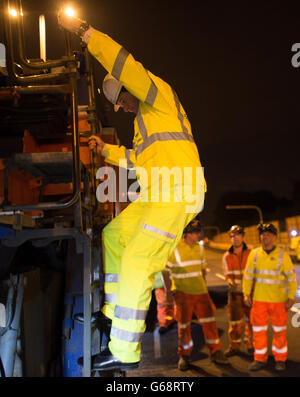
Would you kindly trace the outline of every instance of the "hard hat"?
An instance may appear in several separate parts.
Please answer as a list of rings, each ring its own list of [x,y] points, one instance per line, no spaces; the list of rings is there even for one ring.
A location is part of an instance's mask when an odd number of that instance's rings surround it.
[[[259,234],[262,234],[264,232],[269,232],[274,234],[275,236],[278,233],[276,227],[271,223],[269,224],[259,224],[257,227]]]
[[[183,234],[192,233],[202,232],[202,228],[200,223],[199,220],[195,219],[194,219],[186,226],[183,232]]]
[[[233,225],[228,232],[229,236],[231,237],[232,235],[239,234],[244,234],[244,228],[241,226],[237,225]]]
[[[115,111],[117,111],[119,107],[119,105],[117,105],[117,101],[121,90],[122,88],[122,84],[110,74],[108,73],[104,78],[102,86],[104,94],[109,101],[115,105]]]

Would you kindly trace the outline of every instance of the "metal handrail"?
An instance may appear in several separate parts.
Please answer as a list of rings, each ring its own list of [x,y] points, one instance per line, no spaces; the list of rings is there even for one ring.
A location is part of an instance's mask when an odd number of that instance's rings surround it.
[[[81,188],[79,146],[78,119],[77,108],[78,110],[76,78],[77,72],[76,67],[77,63],[71,51],[70,38],[70,33],[65,31],[66,47],[66,67],[69,72],[50,75],[35,75],[27,77],[22,77],[17,75],[14,70],[14,61],[11,25],[4,16],[4,22],[9,55],[7,58],[7,69],[10,75],[22,84],[33,83],[31,82],[38,83],[48,80],[55,80],[59,77],[64,79],[68,78],[69,82],[72,112],[72,141],[73,163],[73,196],[67,201],[62,203],[60,202],[55,202],[37,203],[18,205],[6,205],[1,208],[5,211],[26,211],[45,210],[62,209],[70,207],[78,201],[81,192]],[[45,87],[52,92],[61,92],[62,85],[50,88],[50,86],[36,87],[38,92],[46,89]],[[29,93],[30,91],[34,91],[35,87],[19,87],[20,90]]]
[[[34,83],[53,82],[57,82],[57,80],[63,80],[69,77],[70,72],[59,73],[37,74],[29,76],[21,76],[16,72],[15,67],[15,60],[13,48],[13,44],[11,24],[10,18],[4,18],[4,23],[5,33],[7,44],[7,54],[8,52],[7,61],[7,67],[9,74],[10,78],[12,78],[13,82],[22,85],[26,85]],[[71,53],[64,60],[64,65],[68,65],[71,62],[76,62]],[[19,38],[19,41],[22,42],[22,38]]]

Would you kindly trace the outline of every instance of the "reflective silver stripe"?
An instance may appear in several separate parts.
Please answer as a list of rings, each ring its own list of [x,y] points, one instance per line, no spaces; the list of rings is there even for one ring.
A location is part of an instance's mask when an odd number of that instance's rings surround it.
[[[104,301],[110,303],[116,303],[117,301],[117,294],[109,293],[105,293]]]
[[[202,277],[202,271],[198,271],[198,272],[185,273],[181,274],[172,273],[172,278],[181,279],[196,277],[200,276],[201,275]]]
[[[154,103],[157,95],[158,90],[156,86],[152,80],[151,79],[151,84],[146,97],[145,101],[148,105],[153,106]]]
[[[147,130],[142,116],[140,108],[139,109],[136,118],[139,130],[144,142],[146,140],[148,133],[147,135]],[[137,149],[138,152],[138,150],[141,145],[139,145]]]
[[[226,274],[231,275],[229,274],[236,275],[243,275],[243,271],[239,270],[231,270]]]
[[[193,341],[190,341],[189,343],[185,345],[181,345],[181,348],[185,350],[189,349],[189,348],[193,347]]]
[[[105,274],[105,282],[108,283],[117,283],[119,280],[119,274],[114,274],[109,273]]]
[[[122,47],[119,52],[116,58],[111,72],[112,76],[119,80],[125,63],[128,56],[129,56],[129,52],[124,48]]]
[[[179,265],[180,266],[182,266],[181,258],[179,252],[177,248],[174,250],[174,252],[175,258],[177,262]]]
[[[124,330],[114,327],[111,328],[110,336],[112,336],[118,339],[128,342],[141,342],[143,336],[143,332],[138,333],[136,332],[132,332]]]
[[[229,270],[228,269],[228,264],[226,259],[229,254],[227,252],[223,257],[224,273],[226,275],[227,275]]]
[[[157,228],[150,225],[144,223],[142,226],[142,228],[148,231],[150,231],[152,232],[168,238],[171,239],[175,240],[176,239],[176,235],[173,234]]]
[[[256,272],[256,274],[269,275],[275,276],[279,276],[280,275],[280,271],[276,270],[263,270],[257,269]]]
[[[257,260],[258,252],[259,248],[256,248],[254,251],[254,256],[253,260],[254,268],[254,274],[256,271]]]
[[[148,310],[141,310],[133,309],[125,307],[119,306],[118,305],[115,307],[114,316],[120,319],[127,320],[131,319],[134,320],[145,320],[147,315]]]
[[[253,280],[254,278],[255,277],[246,274],[244,277],[245,280]]]
[[[199,323],[206,323],[213,322],[215,321],[215,317],[209,317],[205,318],[201,318],[199,319]]]
[[[243,320],[239,320],[235,321],[229,321],[230,325],[235,325],[243,323]]]
[[[190,324],[192,322],[187,322],[189,323],[178,323],[179,328],[183,329],[187,328]]]
[[[217,344],[221,341],[218,339],[206,339],[206,341],[205,339],[206,343],[211,344]]]
[[[192,135],[189,134],[184,132],[158,132],[144,138],[143,136],[143,142],[139,145],[138,146],[136,150],[136,156],[140,155],[141,153],[155,142],[160,141],[171,141],[171,140],[175,141],[186,140],[194,143],[194,139],[193,139]],[[142,135],[140,124],[139,128]],[[143,132],[145,134],[146,129],[144,129]],[[138,118],[137,116],[137,120],[139,124]],[[142,122],[141,125],[143,124]]]
[[[188,131],[183,121],[184,121],[184,117],[182,113],[181,114],[180,106],[180,102],[178,97],[177,94],[174,89],[172,89],[174,97],[175,103],[178,113],[178,118],[180,121],[182,127],[182,131],[186,133],[188,133]]]
[[[255,353],[258,354],[265,354],[267,352],[267,348],[262,348],[264,349],[255,349]]]
[[[275,332],[279,332],[283,331],[287,329],[287,328],[286,324],[285,326],[278,326],[272,325],[272,327],[274,331]]]
[[[264,326],[253,326],[252,328],[254,333],[255,332],[259,332],[264,331],[268,329],[268,325]]]
[[[280,349],[276,347],[273,345],[272,347],[272,351],[275,351],[277,353],[286,353],[287,351],[287,346],[284,347]]]
[[[234,343],[238,343],[242,342],[242,339],[232,339],[231,341]]]
[[[130,168],[134,168],[134,164],[133,163],[130,159],[130,155],[131,151],[130,149],[125,149],[125,155],[127,162],[127,167]]]
[[[284,251],[285,250],[281,249],[278,260],[278,265],[277,270],[279,273],[281,266],[284,253]]]
[[[290,282],[297,282],[297,281],[296,277],[291,277],[293,278],[287,278],[287,281]]]
[[[286,280],[275,280],[264,278],[256,278],[256,280],[258,283],[269,284],[286,284]]]
[[[284,272],[285,277],[286,276],[293,275],[294,274],[294,270],[291,270],[287,272]]]
[[[205,263],[201,260],[193,260],[191,261],[186,261],[179,263],[172,264],[172,267],[185,267],[189,266],[198,265],[204,264]]]

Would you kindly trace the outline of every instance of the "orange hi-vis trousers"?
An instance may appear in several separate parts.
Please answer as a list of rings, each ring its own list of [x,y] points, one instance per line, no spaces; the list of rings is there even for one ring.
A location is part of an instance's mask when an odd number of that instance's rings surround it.
[[[216,308],[208,293],[196,295],[184,293],[178,290],[174,295],[175,305],[175,318],[178,323],[178,356],[190,356],[193,348],[193,343],[191,333],[191,324],[193,313],[194,313],[202,327],[207,346],[211,354],[212,354],[221,349],[221,342],[219,338],[215,317]]]
[[[155,291],[155,296],[157,303],[157,317],[159,325],[159,327],[166,327],[166,328],[175,322],[174,317],[174,304],[173,300],[167,299],[167,296],[165,288],[156,288]]]
[[[230,341],[230,347],[234,350],[238,350],[242,341],[242,337],[243,323],[245,323],[244,336],[244,340],[247,350],[253,348],[253,342],[252,327],[250,323],[250,308],[244,304],[244,294],[237,292],[228,292],[228,310],[229,328],[228,332]]]
[[[268,322],[270,318],[273,329],[273,333],[272,352],[276,361],[286,361],[287,357],[287,339],[286,332],[288,321],[288,312],[285,306],[285,302],[274,303],[254,301],[253,304],[250,317],[253,328],[254,346],[255,350],[254,359],[261,362],[266,362],[268,358],[268,345],[267,336]]]

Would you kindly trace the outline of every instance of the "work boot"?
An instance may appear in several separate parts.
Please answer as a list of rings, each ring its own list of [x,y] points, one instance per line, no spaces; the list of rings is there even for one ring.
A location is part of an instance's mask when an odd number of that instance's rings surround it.
[[[124,371],[131,370],[138,368],[139,362],[130,363],[126,363],[122,362],[112,354],[108,348],[97,354],[92,356],[92,369],[94,370],[101,371],[105,371],[119,369]],[[77,361],[78,365],[82,366],[83,364],[83,357],[80,357]]]
[[[239,354],[240,350],[239,352],[239,349],[234,349],[230,347],[226,350],[225,349],[224,356],[228,358]]]
[[[276,361],[275,366],[275,370],[278,371],[282,371],[286,370],[286,363],[282,361]]]
[[[181,356],[178,362],[178,369],[182,371],[184,371],[188,369],[189,367],[189,356]]]
[[[211,355],[211,361],[216,363],[219,364],[229,364],[229,362],[227,358],[221,350],[219,350],[217,351]]]
[[[102,312],[101,311],[97,311],[97,312],[92,313],[91,318],[91,325],[95,325],[96,323],[101,322],[102,319],[106,319]],[[84,314],[82,313],[78,313],[74,315],[74,319],[79,322],[82,323],[84,322]]]
[[[262,369],[266,367],[267,364],[264,362],[254,360],[250,365],[249,368],[250,371],[257,371]]]

